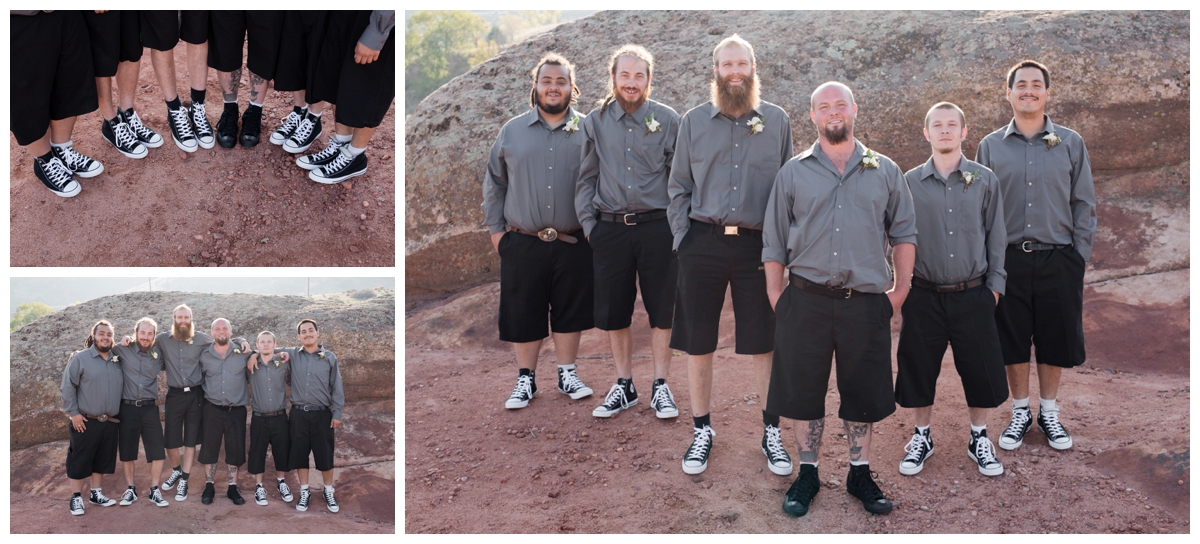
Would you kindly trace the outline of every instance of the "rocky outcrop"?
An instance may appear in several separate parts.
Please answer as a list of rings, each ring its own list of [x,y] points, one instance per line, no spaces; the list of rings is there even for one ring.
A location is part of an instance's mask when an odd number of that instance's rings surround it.
[[[527,109],[528,71],[545,52],[558,51],[577,64],[584,111],[605,92],[607,55],[624,42],[642,43],[656,56],[654,98],[682,112],[707,100],[712,46],[735,31],[755,45],[764,98],[790,112],[797,152],[812,143],[815,133],[807,114],[809,93],[820,83],[835,78],[853,87],[859,107],[858,137],[907,168],[915,167],[929,155],[920,129],[924,112],[935,102],[948,99],[964,107],[971,129],[966,150],[971,157],[979,139],[1011,118],[1003,77],[1006,69],[1021,58],[1037,58],[1052,68],[1050,114],[1055,122],[1079,131],[1087,142],[1097,181],[1099,227],[1091,280],[1187,267],[1189,119],[1190,115],[1189,14],[1183,12],[649,12],[605,12],[561,26],[515,46],[451,82],[424,100],[406,125],[406,286],[409,293],[456,291],[498,278],[498,261],[481,224],[481,185],[488,150],[503,122]]]
[[[142,316],[150,316],[158,322],[161,330],[169,329],[173,307],[184,302],[193,308],[198,330],[207,330],[212,320],[222,316],[232,322],[234,335],[251,337],[263,330],[274,330],[281,346],[298,345],[294,327],[301,318],[310,317],[319,322],[322,345],[338,354],[347,401],[395,400],[395,290],[378,289],[312,297],[233,294],[208,294],[181,292],[142,292],[104,297],[69,307],[39,319],[10,334],[11,350],[10,375],[10,447],[16,449],[64,438],[66,432],[61,400],[60,385],[64,368],[71,353],[81,348],[92,324],[103,318],[112,322],[118,335],[131,334],[134,322]],[[159,374],[160,400],[166,395],[165,374]]]

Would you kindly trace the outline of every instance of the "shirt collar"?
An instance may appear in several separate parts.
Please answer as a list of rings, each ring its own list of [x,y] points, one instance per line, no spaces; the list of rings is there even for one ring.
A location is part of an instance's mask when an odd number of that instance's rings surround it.
[[[921,167],[920,174],[920,179],[925,179],[931,176],[937,176],[937,171],[933,161],[932,155]],[[959,165],[954,171],[962,173],[968,171],[969,167],[969,161],[965,155],[961,157]],[[940,180],[948,182],[950,180]]]
[[[610,108],[615,107],[620,114],[616,119],[620,120],[627,116],[639,121],[649,117],[650,101],[648,98],[638,109],[631,113],[625,112],[618,101],[614,99],[612,104],[609,105]]]
[[[715,117],[722,112],[720,110],[715,104],[716,103],[709,101],[710,113],[710,119]],[[762,112],[763,108],[762,107],[763,102],[760,101],[759,106],[750,110],[756,115],[765,120],[765,116]]]
[[[89,355],[98,359],[104,360],[104,358],[99,352],[94,343],[88,350]],[[114,350],[109,350],[109,360],[111,360],[111,357],[115,354]]]
[[[1055,128],[1048,115],[1043,114],[1044,122],[1044,128],[1037,135],[1055,133]],[[1020,134],[1016,127],[1015,118],[1013,118],[1007,126],[1004,136],[1006,138],[1013,134]]]
[[[541,117],[538,110],[537,106],[533,106],[527,114],[529,118],[527,122],[528,127],[540,122],[545,126],[549,127]],[[566,126],[566,123],[573,117],[580,117],[577,111],[573,106],[569,106],[566,116],[563,123],[553,130],[559,130]]]

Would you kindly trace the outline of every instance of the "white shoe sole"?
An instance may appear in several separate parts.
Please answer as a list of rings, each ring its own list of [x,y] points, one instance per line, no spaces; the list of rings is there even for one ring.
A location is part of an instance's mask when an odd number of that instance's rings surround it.
[[[134,501],[135,503],[137,499],[136,498],[132,501],[127,502],[124,500],[120,501],[119,504],[121,506],[127,506],[133,504]]]
[[[211,149],[215,147],[215,137],[208,137],[210,138],[206,143],[204,139],[197,138],[196,140],[200,148],[207,149]]]
[[[324,184],[336,184],[351,178],[363,175],[367,172],[365,169],[361,171],[332,178],[326,178],[315,175],[318,170],[315,169],[310,171],[309,178],[313,181]],[[587,395],[591,394],[590,389]],[[573,396],[572,398],[578,398]]]
[[[186,500],[187,498],[187,496],[186,495],[181,497],[177,494],[175,497],[176,502],[182,502]]]
[[[165,507],[169,506],[170,503],[168,502],[164,499],[162,502],[158,502],[150,501],[153,505],[154,504],[159,507]]]
[[[572,400],[576,400],[590,396],[593,394],[593,389],[585,387],[573,393],[567,393],[559,388],[560,393],[567,394]]]
[[[656,409],[655,412],[657,418],[662,419],[666,419],[678,417],[679,413],[677,409],[660,411]]]
[[[97,168],[91,171],[83,172],[73,172],[74,175],[80,178],[91,178],[96,176],[103,172],[104,170],[103,164],[98,162],[93,163],[96,164]]]
[[[143,146],[141,154],[135,153],[129,153],[122,150],[118,148],[117,149],[121,154],[128,158],[135,159],[140,159],[146,157],[148,154],[148,150]]]
[[[294,146],[288,145],[288,140],[283,141],[280,145],[282,145],[285,152],[291,153],[293,154],[298,153],[302,153],[306,151],[315,143],[315,138],[314,141],[306,145],[302,146]]]
[[[1014,443],[1006,442],[1004,437],[1001,437],[997,442],[998,447],[1002,449],[1007,451],[1011,451],[1016,449],[1020,447],[1023,443],[1023,439]]]
[[[921,464],[911,468],[904,467],[902,462],[899,467],[899,472],[903,475],[915,475],[921,472],[924,466],[924,462]],[[932,447],[925,457],[925,461],[926,461],[933,455],[934,451]]]
[[[605,418],[613,417],[622,411],[631,407],[637,404],[638,400],[634,399],[633,401],[628,403],[624,407],[619,407],[613,411],[602,410],[603,406],[594,409],[592,414],[594,417]]]
[[[142,140],[138,139],[142,144],[148,148],[157,148],[163,146],[163,140],[160,135],[157,140],[149,142]]]
[[[189,148],[179,140],[173,138],[173,142],[174,141],[178,148],[188,153],[196,152],[198,146],[196,144],[194,139],[192,140],[192,144]]]
[[[690,475],[695,475],[703,473],[707,468],[707,462],[697,467],[690,467],[686,465],[686,459],[683,464],[681,464],[684,473]]]
[[[286,503],[291,503],[293,499],[293,496],[288,495],[290,496],[283,496],[282,495],[281,500]]]
[[[90,502],[89,500],[89,504],[96,506],[110,507],[118,503],[115,500],[110,503],[98,503]]]
[[[71,511],[71,514],[75,516],[83,515],[86,512],[83,510],[79,510],[77,511]]]
[[[54,191],[52,188],[51,191],[56,195],[65,198],[69,198],[79,194],[81,191],[81,186],[78,182],[72,181],[67,186],[66,191]],[[69,188],[72,186],[73,184],[73,188]]]
[[[980,473],[986,476],[998,476],[1004,473],[1004,469],[1002,465],[1000,467],[988,469],[980,465],[978,465],[978,461],[976,457],[973,453],[969,451],[968,454],[969,458],[974,462],[978,468]]]
[[[534,392],[528,400],[522,401],[516,401],[510,400],[506,401],[505,406],[506,409],[519,409],[527,407],[530,401],[537,396],[537,392]]]
[[[791,476],[793,467],[790,463],[786,468],[777,466],[771,463],[769,459],[770,459],[765,448],[761,448],[761,443],[760,448],[765,456],[767,456],[768,461],[767,465],[769,470],[776,475],[785,476]]]
[[[256,499],[255,503],[261,506],[266,506],[268,505],[268,501],[266,500],[262,500],[261,502],[257,500]]]

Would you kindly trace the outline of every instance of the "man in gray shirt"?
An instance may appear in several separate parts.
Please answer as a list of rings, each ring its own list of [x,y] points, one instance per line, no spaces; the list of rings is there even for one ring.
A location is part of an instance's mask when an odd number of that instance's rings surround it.
[[[912,198],[897,164],[860,143],[852,132],[858,109],[851,90],[840,82],[819,85],[810,98],[810,117],[818,129],[818,141],[784,165],[777,176],[766,212],[762,255],[768,295],[779,317],[767,411],[797,420],[793,430],[799,447],[800,474],[787,493],[782,509],[792,516],[803,516],[820,486],[816,465],[824,429],[825,401],[833,357],[836,353],[839,417],[844,421],[849,447],[850,468],[846,488],[870,513],[887,514],[893,508],[871,477],[868,465],[873,425],[895,411],[892,386],[890,321],[909,293],[917,231]],[[891,244],[895,269],[894,282],[885,252]],[[785,266],[792,273],[785,280]]]
[[[275,335],[269,331],[262,331],[256,339],[257,355],[251,357],[249,363],[251,367],[247,377],[251,392],[252,416],[250,426],[250,446],[248,460],[248,472],[255,477],[256,485],[254,496],[256,504],[263,506],[268,504],[266,493],[262,485],[268,444],[271,449],[276,471],[277,488],[284,502],[291,502],[293,497],[285,481],[290,453],[290,438],[287,415],[285,411],[287,401],[286,388],[290,381],[290,372],[293,365],[282,364],[282,358],[275,354],[276,344]]]
[[[155,348],[154,343],[158,324],[150,317],[144,317],[135,322],[134,333],[136,343],[130,346],[116,345],[114,349],[121,360],[124,382],[119,416],[120,454],[127,486],[119,505],[128,506],[138,499],[134,479],[134,463],[138,458],[138,444],[140,438],[151,466],[149,500],[157,506],[164,507],[170,505],[162,496],[158,487],[162,472],[165,457],[164,436],[158,408],[158,376],[164,369],[163,357]]]
[[[89,503],[108,507],[118,502],[103,495],[101,487],[102,475],[114,473],[117,458],[119,421],[114,417],[119,413],[123,380],[119,357],[113,353],[113,327],[107,320],[101,320],[94,325],[85,343],[86,349],[73,354],[65,367],[61,384],[63,408],[70,420],[69,428],[70,442],[66,462],[67,474],[73,494],[68,507],[72,515],[84,515],[84,504],[81,494],[90,479],[92,486],[89,496]]]
[[[211,504],[215,495],[213,479],[222,439],[225,445],[225,456],[228,472],[228,486],[226,496],[237,506],[245,503],[236,486],[238,467],[245,463],[246,447],[246,406],[249,402],[246,376],[249,357],[254,353],[231,341],[232,324],[226,318],[218,318],[211,324],[211,334],[214,341],[200,353],[200,363],[204,377],[203,439],[198,461],[206,468],[206,484],[201,503]]]
[[[967,134],[965,116],[959,107],[946,101],[934,105],[926,114],[924,132],[934,154],[924,164],[907,172],[905,176],[917,212],[918,244],[912,288],[902,307],[903,318],[897,355],[896,401],[901,407],[914,408],[915,429],[899,467],[901,474],[916,475],[934,450],[930,427],[936,385],[947,343],[953,348],[954,363],[962,382],[971,424],[967,453],[982,474],[996,477],[1004,472],[986,432],[987,413],[1008,398],[1007,384],[994,317],[996,303],[1005,289],[1004,252],[1007,244],[997,178],[989,169],[962,156],[961,143]]]
[[[668,186],[671,201],[668,209],[679,266],[678,289],[670,347],[687,353],[690,397],[693,420],[693,441],[682,461],[683,472],[697,475],[705,470],[715,434],[710,419],[713,361],[726,289],[731,290],[736,332],[735,353],[752,356],[757,391],[763,410],[764,436],[760,447],[773,474],[789,475],[793,468],[779,433],[779,416],[766,410],[776,318],[766,295],[761,258],[764,213],[776,172],[793,155],[789,116],[780,107],[760,100],[753,46],[735,34],[719,42],[713,51],[713,71],[715,78],[711,83],[711,101],[690,110],[682,118]]]
[[[1041,404],[1036,423],[1051,447],[1061,450],[1072,447],[1073,440],[1058,418],[1060,409],[1056,402],[1062,369],[1080,365],[1086,360],[1082,321],[1083,276],[1091,253],[1096,226],[1095,193],[1088,154],[1083,139],[1075,131],[1053,124],[1045,113],[1045,106],[1050,97],[1050,72],[1044,65],[1030,59],[1015,64],[1008,72],[1006,96],[1013,109],[1014,119],[1006,126],[986,136],[980,143],[975,161],[994,170],[999,180],[1008,240],[1005,263],[1008,274],[1006,293],[997,307],[996,318],[1013,405],[1011,422],[997,442],[1002,449],[1012,450],[1020,446],[1033,421],[1029,407],[1029,376],[1032,347],[1036,349]]]
[[[672,234],[665,214],[669,203],[667,185],[680,118],[672,108],[650,99],[654,57],[639,45],[626,45],[615,51],[610,60],[610,92],[583,123],[583,157],[574,200],[579,220],[592,247],[595,282],[595,325],[608,333],[617,373],[617,383],[611,387],[602,405],[593,410],[594,417],[610,417],[637,403],[638,395],[632,380],[632,319],[638,284],[651,328],[651,345],[655,374],[650,402],[658,418],[677,418],[678,410],[666,381],[671,360],[670,340],[677,273]]]
[[[553,335],[558,365],[558,390],[576,400],[593,394],[577,375],[575,362],[582,331],[593,327],[593,274],[591,249],[581,227],[574,203],[584,136],[578,133],[585,116],[570,106],[578,101],[573,65],[556,53],[544,55],[532,72],[531,110],[506,122],[491,150],[483,183],[483,211],[492,242],[500,257],[499,340],[515,344],[518,370],[517,384],[504,406],[509,409],[524,408],[536,394],[535,371],[541,346],[549,328]]]
[[[342,379],[336,355],[319,344],[319,332],[316,321],[305,318],[297,326],[297,335],[302,347],[284,349],[291,359],[291,398],[292,408],[289,414],[290,452],[288,468],[297,470],[301,488],[301,494],[296,507],[298,511],[307,511],[310,496],[309,485],[309,456],[311,451],[316,469],[321,472],[323,483],[323,496],[330,512],[340,511],[333,492],[335,429],[341,425],[345,400]]]

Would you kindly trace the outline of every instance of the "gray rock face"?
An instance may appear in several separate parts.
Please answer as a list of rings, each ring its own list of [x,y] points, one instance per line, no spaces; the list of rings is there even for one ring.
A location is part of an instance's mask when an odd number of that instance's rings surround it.
[[[274,331],[281,347],[300,345],[295,333],[296,322],[309,316],[319,323],[321,345],[337,353],[347,401],[395,400],[395,290],[379,289],[313,297],[167,292],[134,293],[104,297],[66,308],[37,320],[11,333],[10,390],[11,425],[10,447],[14,449],[64,439],[66,431],[60,389],[63,371],[71,354],[82,347],[92,325],[101,318],[112,322],[118,336],[132,334],[134,322],[142,316],[149,316],[159,322],[159,330],[169,330],[174,307],[183,302],[192,307],[197,330],[207,331],[212,320],[221,317],[231,320],[234,336],[254,337],[262,330]],[[159,374],[160,402],[166,395],[165,374]]]
[[[856,136],[907,169],[921,164],[930,152],[920,130],[925,110],[944,99],[964,108],[971,129],[965,151],[972,157],[979,139],[1012,118],[1004,97],[1006,69],[1023,58],[1036,58],[1052,69],[1049,114],[1055,122],[1079,131],[1087,141],[1101,202],[1093,272],[1110,278],[1187,265],[1187,218],[1188,161],[1190,107],[1189,12],[630,12],[604,12],[567,24],[515,46],[443,87],[423,101],[406,125],[406,286],[410,293],[451,292],[498,278],[498,260],[481,225],[481,186],[488,150],[504,121],[528,109],[529,71],[544,52],[557,51],[576,64],[583,111],[605,94],[608,54],[625,42],[644,44],[656,57],[653,97],[682,113],[708,99],[712,46],[735,31],[754,45],[764,98],[790,113],[797,152],[812,144],[816,132],[807,114],[809,93],[823,81],[841,80],[853,88],[859,107]]]

